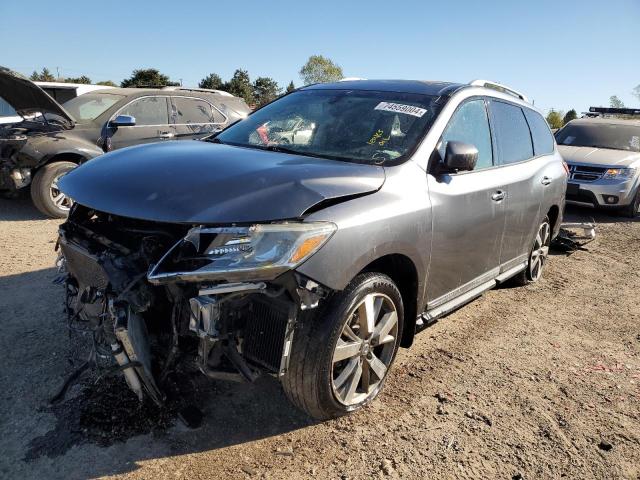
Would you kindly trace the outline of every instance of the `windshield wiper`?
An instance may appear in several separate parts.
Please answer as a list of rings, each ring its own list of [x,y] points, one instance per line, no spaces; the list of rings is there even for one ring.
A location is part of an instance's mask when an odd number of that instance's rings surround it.
[[[203,140],[208,142],[220,144],[226,144],[218,138],[216,137],[206,137],[208,138],[204,138]]]

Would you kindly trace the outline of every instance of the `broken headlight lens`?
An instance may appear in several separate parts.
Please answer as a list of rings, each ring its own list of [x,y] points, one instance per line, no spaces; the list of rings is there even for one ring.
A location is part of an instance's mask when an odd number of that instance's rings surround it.
[[[294,268],[315,253],[331,236],[337,228],[334,223],[324,222],[306,223],[260,224],[247,227],[195,227],[179,242],[153,267],[148,276],[149,280],[156,283],[170,279],[179,279],[196,281],[211,280],[235,281],[240,280],[271,280],[285,271]]]

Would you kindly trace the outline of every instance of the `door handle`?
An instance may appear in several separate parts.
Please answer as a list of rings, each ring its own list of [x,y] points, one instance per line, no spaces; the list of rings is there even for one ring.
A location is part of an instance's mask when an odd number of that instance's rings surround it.
[[[552,180],[552,178],[547,176],[545,176],[541,179],[541,183],[546,186],[547,185],[551,184]]]
[[[498,202],[504,199],[506,195],[507,194],[503,191],[497,191],[491,195],[491,199],[494,201]]]
[[[175,136],[173,133],[169,132],[162,132],[159,134],[159,138],[166,139],[170,139],[174,137]]]

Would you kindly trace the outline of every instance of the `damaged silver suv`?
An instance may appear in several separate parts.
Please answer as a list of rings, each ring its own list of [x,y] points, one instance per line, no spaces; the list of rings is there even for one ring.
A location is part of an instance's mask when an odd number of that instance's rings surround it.
[[[209,378],[255,380],[262,372],[278,376],[291,402],[317,419],[332,418],[363,407],[379,394],[400,346],[409,347],[416,332],[508,278],[523,284],[540,279],[551,241],[559,229],[568,175],[547,124],[519,92],[483,80],[465,84],[412,81],[349,81],[305,87],[286,95],[206,141],[145,145],[107,154],[78,167],[60,180],[60,189],[77,202],[60,230],[61,265],[65,268],[67,309],[72,321],[91,327],[100,351],[111,350],[128,383],[141,399],[146,396],[160,404],[164,401],[163,377],[179,365],[194,364]],[[294,120],[304,126],[304,135],[284,135],[282,129]]]

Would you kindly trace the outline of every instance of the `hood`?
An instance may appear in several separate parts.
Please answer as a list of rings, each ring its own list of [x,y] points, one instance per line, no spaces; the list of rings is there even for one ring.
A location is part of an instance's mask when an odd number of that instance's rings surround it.
[[[137,219],[174,223],[218,224],[260,222],[299,218],[309,209],[322,202],[374,192],[382,186],[385,176],[383,167],[330,160],[196,141],[182,141],[145,145],[123,149],[103,155],[84,164],[64,176],[59,182],[59,188],[78,203],[100,211]]]
[[[0,95],[19,115],[23,116],[37,112],[54,114],[64,118],[73,125],[74,121],[70,114],[58,103],[36,84],[20,74],[0,66]]]
[[[640,153],[621,150],[576,146],[558,145],[558,150],[565,161],[569,163],[576,163],[608,167],[629,167],[636,162],[640,161]]]

